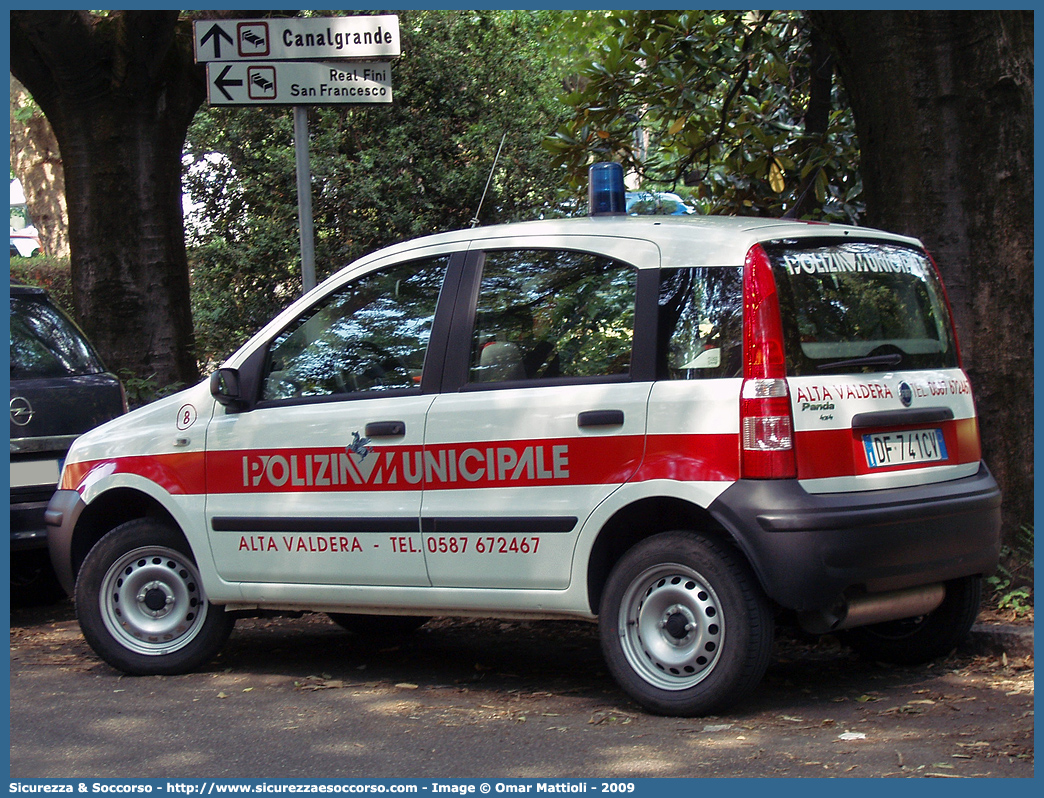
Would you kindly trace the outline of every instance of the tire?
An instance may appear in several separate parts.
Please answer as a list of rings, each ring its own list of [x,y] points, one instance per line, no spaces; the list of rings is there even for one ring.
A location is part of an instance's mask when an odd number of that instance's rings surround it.
[[[623,690],[644,708],[656,714],[686,716],[709,714],[730,706],[752,692],[766,672],[772,650],[773,622],[770,606],[747,563],[721,543],[686,532],[673,531],[654,535],[629,550],[613,568],[602,596],[599,621],[602,649],[608,668]]]
[[[330,620],[343,628],[360,636],[372,638],[389,637],[397,637],[407,635],[415,631],[430,619],[428,617],[387,615],[370,615],[343,613],[327,613]]]
[[[845,642],[863,658],[900,665],[912,665],[921,664],[949,654],[965,639],[978,614],[981,600],[981,579],[976,576],[946,582],[945,597],[939,607],[930,613],[913,618],[887,622],[851,629],[844,634]]]
[[[92,548],[81,567],[75,589],[75,601],[79,624],[87,642],[105,662],[130,675],[167,675],[191,672],[215,656],[234,627],[234,618],[207,600],[197,568],[181,533],[167,525],[151,519],[140,519],[123,524],[107,534]]]

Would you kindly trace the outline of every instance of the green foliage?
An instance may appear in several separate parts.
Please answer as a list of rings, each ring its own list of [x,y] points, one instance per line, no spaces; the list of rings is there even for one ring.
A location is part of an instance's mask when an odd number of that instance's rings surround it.
[[[1012,589],[997,587],[997,607],[1001,610],[1009,610],[1016,616],[1028,615],[1033,610],[1033,599],[1032,586],[1025,585]]]
[[[503,134],[507,140],[479,217],[483,224],[536,217],[554,196],[558,181],[539,144],[561,121],[551,60],[539,37],[551,12],[513,11],[422,11],[399,11],[403,55],[392,66],[394,102],[386,106],[316,106],[308,109],[317,277],[322,279],[361,255],[385,245],[427,233],[467,226],[473,220]],[[289,109],[208,109],[198,113],[188,137],[186,188],[208,225],[196,234],[190,258],[193,271],[193,305],[198,347],[204,366],[218,362],[301,291],[292,115]]]
[[[993,592],[992,598],[998,609],[1010,611],[1016,616],[1027,615],[1033,610],[1034,542],[1034,530],[1032,526],[1024,525],[1019,529],[1010,545],[1003,545],[1001,553],[1001,560],[997,572],[986,580]]]
[[[36,255],[30,258],[10,257],[10,274],[12,279],[24,285],[42,287],[48,291],[52,299],[68,313],[73,316],[73,300],[69,259],[52,257],[44,255]]]
[[[158,382],[155,374],[143,378],[138,376],[129,369],[121,369],[118,375],[124,386],[129,408],[131,410],[141,407],[166,396],[172,395],[185,387],[183,383],[174,383],[161,386]]]
[[[593,160],[618,160],[638,177],[643,189],[676,188],[680,182],[693,188],[693,199],[702,213],[736,213],[778,216],[793,206],[805,191],[813,193],[819,207],[812,216],[855,221],[861,211],[857,148],[851,113],[836,87],[825,132],[807,132],[804,119],[811,94],[811,39],[804,17],[798,12],[619,11],[607,17],[600,11],[586,26],[573,22],[562,27],[562,37],[603,37],[580,62],[563,99],[572,116],[543,145],[566,172],[571,189],[579,196],[585,186],[587,165]]]
[[[10,106],[10,116],[13,121],[23,124],[27,123],[35,116],[42,115],[42,112],[38,105],[28,92],[14,90],[16,85],[12,77],[12,89],[9,106]],[[16,176],[12,173],[12,179]]]

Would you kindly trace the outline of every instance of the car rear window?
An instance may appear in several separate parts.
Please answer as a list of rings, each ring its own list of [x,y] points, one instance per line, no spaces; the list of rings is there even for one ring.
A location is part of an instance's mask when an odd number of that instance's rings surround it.
[[[10,376],[11,380],[55,378],[103,373],[104,367],[77,329],[54,307],[45,302],[21,297],[10,297]]]
[[[783,323],[788,373],[795,376],[829,373],[855,373],[921,369],[955,368],[958,364],[957,351],[943,290],[931,260],[921,251],[904,246],[873,242],[850,242],[803,246],[792,241],[765,245],[776,281]]]

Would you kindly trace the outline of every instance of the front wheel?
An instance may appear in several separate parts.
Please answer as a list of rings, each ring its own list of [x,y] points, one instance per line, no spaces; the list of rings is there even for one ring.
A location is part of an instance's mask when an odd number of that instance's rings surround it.
[[[922,616],[853,628],[845,633],[844,640],[863,658],[900,665],[915,665],[927,662],[950,653],[965,639],[978,614],[981,600],[981,578],[974,576],[946,582],[944,600],[935,610]]]
[[[666,532],[650,537],[627,552],[612,570],[602,597],[599,622],[602,650],[610,671],[625,692],[649,711],[664,715],[693,716],[712,713],[733,704],[751,692],[760,681],[768,665],[772,647],[773,624],[770,606],[746,563],[723,544],[685,532]]]
[[[81,567],[75,590],[77,616],[85,639],[100,657],[115,668],[132,675],[181,674],[195,669],[216,655],[233,629],[235,619],[207,600],[197,567],[181,534],[167,525],[150,519],[139,519],[119,526],[100,540],[90,551]]]

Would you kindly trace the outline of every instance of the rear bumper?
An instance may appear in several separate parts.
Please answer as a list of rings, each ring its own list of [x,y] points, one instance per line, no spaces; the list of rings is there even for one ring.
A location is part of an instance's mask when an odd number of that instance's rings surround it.
[[[10,500],[10,526],[11,552],[47,549],[47,530],[45,522],[45,511],[56,486],[43,486],[38,488],[12,488]]]
[[[12,552],[47,549],[47,528],[45,522],[45,512],[49,501],[56,489],[61,470],[62,461],[74,436],[11,439],[10,486],[10,527]]]
[[[724,492],[708,509],[730,531],[745,552],[769,597],[783,606],[800,612],[830,607],[846,594],[882,592],[931,584],[965,576],[992,573],[999,561],[1002,494],[985,464],[981,464],[977,475],[947,482],[905,488],[836,494],[809,494],[794,480],[740,480]]]

